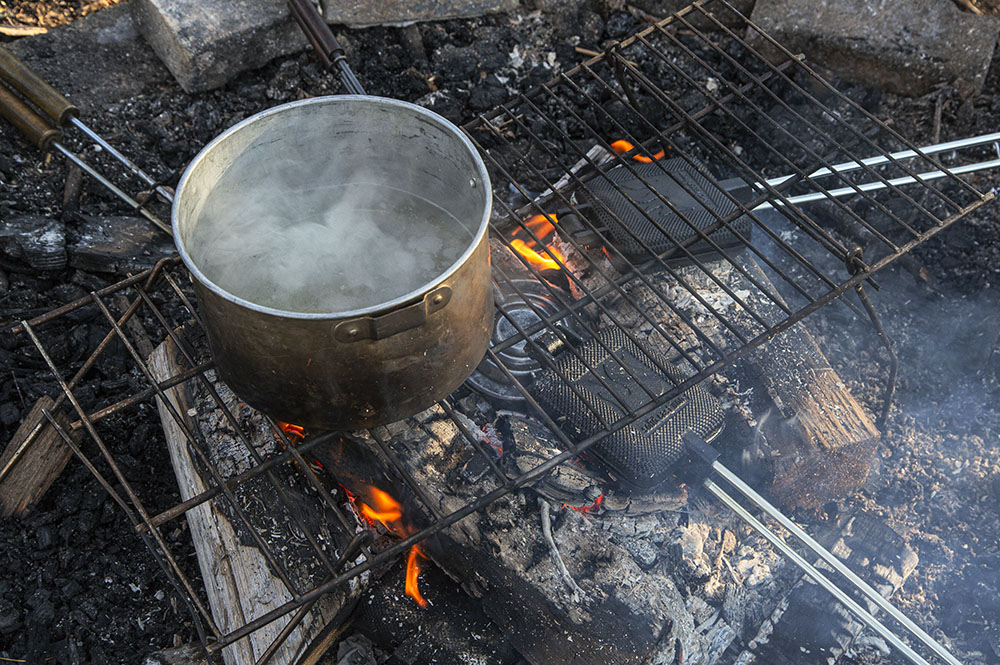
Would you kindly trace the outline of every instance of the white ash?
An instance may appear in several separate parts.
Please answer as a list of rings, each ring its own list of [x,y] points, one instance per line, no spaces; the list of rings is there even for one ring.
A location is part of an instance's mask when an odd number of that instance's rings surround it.
[[[671,532],[669,548],[672,560],[681,567],[683,574],[687,577],[695,579],[708,579],[712,571],[712,566],[704,550],[705,542],[712,528],[707,524],[701,523],[677,527]]]

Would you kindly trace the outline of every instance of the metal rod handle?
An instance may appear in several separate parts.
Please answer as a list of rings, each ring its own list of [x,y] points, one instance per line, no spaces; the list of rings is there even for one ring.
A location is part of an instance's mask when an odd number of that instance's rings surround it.
[[[346,61],[345,53],[332,31],[310,0],[288,0],[288,6],[294,18],[328,70],[332,71],[336,70],[345,88],[352,94],[366,94],[363,88]]]
[[[0,45],[0,77],[20,93],[30,102],[34,104],[54,123],[62,127],[73,125],[82,131],[93,141],[99,145],[136,176],[152,187],[165,201],[172,202],[172,193],[95,132],[78,119],[79,109],[5,48]],[[50,150],[54,140],[61,140],[58,133],[36,138],[38,129],[17,127],[44,151]],[[17,113],[25,117],[28,106],[19,100],[19,105]]]
[[[4,86],[0,84],[0,114],[5,118],[21,133],[44,153],[49,152],[55,143],[61,140],[61,132],[52,126],[40,115],[32,109],[22,100]]]
[[[34,104],[57,125],[63,126],[67,124],[70,118],[78,114],[79,109],[23,63],[7,49],[0,45],[0,77],[16,89],[29,101]]]
[[[918,626],[867,583],[847,567],[844,563],[816,541],[772,504],[754,490],[748,484],[722,464],[716,461],[711,468],[750,501],[776,521],[824,561],[857,587],[867,598],[908,629],[927,646],[950,665],[963,665],[951,653]]]
[[[831,582],[824,574],[785,543],[780,537],[758,520],[726,492],[710,479],[706,479],[703,483],[707,490],[743,519],[773,546],[802,569],[805,574],[829,592],[867,625],[906,656],[914,665],[931,665],[876,618],[842,590]]]
[[[987,134],[935,144],[920,147],[915,150],[907,150],[871,157],[857,161],[844,162],[819,169],[809,174],[807,178],[812,179],[855,170],[867,166],[874,166],[889,162],[902,160],[924,155],[928,155],[982,145],[994,142],[1000,141],[1000,132]],[[777,186],[795,177],[794,175],[787,175],[769,179],[765,181],[768,185]]]
[[[937,170],[919,173],[914,176],[905,176],[889,180],[885,182],[872,182],[864,183],[854,186],[848,186],[824,192],[816,192],[789,197],[786,202],[793,204],[808,202],[872,191],[933,180],[952,175],[960,175],[988,169],[1000,167],[1000,158],[951,168],[948,172]],[[785,205],[784,200],[774,202],[765,202],[753,208],[753,211],[779,207]]]

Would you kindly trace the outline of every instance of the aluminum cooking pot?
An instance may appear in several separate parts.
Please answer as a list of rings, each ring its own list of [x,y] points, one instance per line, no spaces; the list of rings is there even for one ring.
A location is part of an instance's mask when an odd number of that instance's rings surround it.
[[[352,430],[396,421],[423,410],[458,387],[480,362],[490,338],[493,310],[487,234],[492,192],[486,168],[471,142],[455,126],[434,113],[408,103],[378,97],[345,95],[309,99],[275,107],[238,123],[207,145],[189,165],[177,188],[172,214],[173,231],[180,254],[191,273],[211,349],[222,378],[247,403],[279,420],[313,428]]]

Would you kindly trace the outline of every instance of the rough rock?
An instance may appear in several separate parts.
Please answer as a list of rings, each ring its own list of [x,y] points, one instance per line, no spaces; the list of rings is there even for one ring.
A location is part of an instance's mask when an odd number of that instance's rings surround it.
[[[142,34],[185,91],[189,93],[208,90],[221,86],[241,72],[262,66],[274,58],[303,50],[307,44],[305,37],[291,16],[284,0],[236,0],[229,2],[218,0],[135,0],[130,3],[133,17]]]
[[[60,270],[65,267],[67,262],[65,229],[63,223],[58,220],[39,215],[17,215],[0,221],[0,255],[18,262],[22,262],[38,270]]]
[[[1000,29],[1000,20],[962,12],[951,2],[939,0],[758,0],[750,17],[753,22],[793,53],[804,53],[807,59],[830,69],[846,79],[899,94],[918,96],[929,92],[936,85],[961,79],[973,94],[982,87]],[[757,33],[751,30],[748,36],[753,45],[775,59],[783,57]]]
[[[518,4],[518,0],[420,0],[416,2],[409,2],[402,0],[321,0],[323,15],[328,23],[339,24],[346,24],[352,27],[379,25],[397,25],[420,21],[475,17],[485,14],[512,11]]]

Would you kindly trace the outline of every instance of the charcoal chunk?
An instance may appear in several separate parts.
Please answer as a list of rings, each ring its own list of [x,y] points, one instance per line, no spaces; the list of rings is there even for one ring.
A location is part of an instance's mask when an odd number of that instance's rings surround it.
[[[67,261],[65,227],[61,221],[38,215],[19,215],[5,219],[0,226],[0,252],[7,258],[26,265],[37,270],[47,271],[60,270],[66,267]]]

